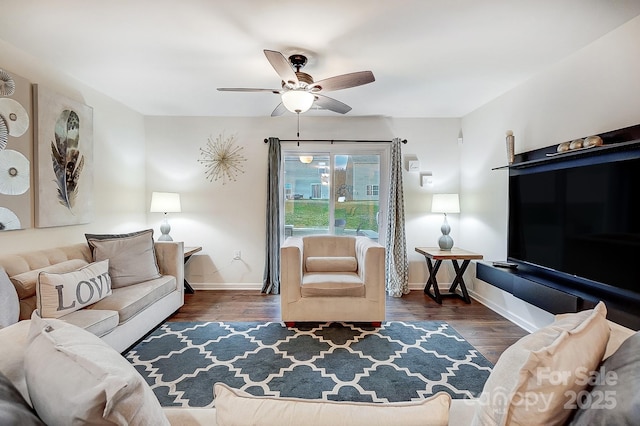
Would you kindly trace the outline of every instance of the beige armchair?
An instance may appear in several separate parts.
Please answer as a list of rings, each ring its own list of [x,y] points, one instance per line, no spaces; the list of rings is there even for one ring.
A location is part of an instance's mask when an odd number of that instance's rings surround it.
[[[367,237],[314,235],[302,237],[288,237],[281,248],[280,284],[281,288],[281,310],[282,320],[286,323],[313,321],[371,322],[377,324],[383,321],[385,316],[385,248]]]

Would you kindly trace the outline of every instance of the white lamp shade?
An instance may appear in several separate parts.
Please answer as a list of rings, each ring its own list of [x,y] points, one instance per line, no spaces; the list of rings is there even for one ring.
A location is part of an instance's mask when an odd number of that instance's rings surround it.
[[[281,96],[282,102],[287,109],[291,112],[298,113],[303,113],[309,110],[314,102],[314,98],[313,94],[303,90],[291,90],[284,92]]]
[[[153,192],[151,201],[150,212],[160,212],[164,213],[175,212],[181,212],[180,194],[176,193],[158,192]]]
[[[431,211],[434,213],[460,213],[459,198],[458,194],[434,194],[432,200],[432,206]]]

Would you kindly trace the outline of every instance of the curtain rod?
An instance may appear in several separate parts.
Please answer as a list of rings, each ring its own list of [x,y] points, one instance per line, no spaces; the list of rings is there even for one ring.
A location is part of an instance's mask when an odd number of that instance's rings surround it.
[[[337,139],[294,139],[296,140],[291,139],[287,140],[283,139],[280,139],[280,142],[327,142],[332,144],[338,142],[348,142],[371,143],[388,143],[393,142],[388,140],[359,140]],[[400,141],[404,144],[408,143],[406,139]],[[264,138],[264,143],[268,143],[268,138]]]

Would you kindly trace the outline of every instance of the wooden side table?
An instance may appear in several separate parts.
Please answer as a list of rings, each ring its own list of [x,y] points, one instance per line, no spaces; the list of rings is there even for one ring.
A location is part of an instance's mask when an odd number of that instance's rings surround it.
[[[450,250],[442,250],[437,247],[415,247],[415,251],[424,255],[426,260],[429,273],[429,277],[425,285],[424,293],[431,297],[436,303],[442,304],[442,297],[459,297],[467,303],[472,303],[463,279],[463,275],[471,260],[480,260],[484,256],[454,247]],[[436,275],[441,265],[443,260],[450,260],[454,267],[456,274],[454,279],[447,293],[441,294],[437,282]],[[457,286],[460,286],[461,294],[456,292]],[[462,261],[461,266],[457,261]],[[433,292],[430,291],[433,286]]]
[[[186,270],[186,266],[188,262],[192,255],[202,250],[202,246],[199,246],[195,247],[184,247],[184,260],[185,270]],[[190,294],[196,293],[195,292],[195,291],[186,278],[186,271],[185,273],[184,283],[185,291]]]

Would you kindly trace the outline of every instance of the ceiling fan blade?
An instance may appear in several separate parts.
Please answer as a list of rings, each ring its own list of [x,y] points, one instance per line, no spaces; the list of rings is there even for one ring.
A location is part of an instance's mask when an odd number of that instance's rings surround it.
[[[318,94],[314,94],[315,98],[316,96],[315,104],[323,108],[339,113],[344,114],[348,112],[353,108],[335,99],[322,95]]]
[[[264,53],[270,63],[282,80],[286,83],[290,82],[295,85],[299,84],[298,83],[298,79],[293,68],[283,54],[277,51],[267,50],[265,48]]]
[[[311,89],[327,91],[333,91],[367,84],[375,81],[374,74],[370,71],[362,71],[358,72],[350,73],[332,77],[318,81],[310,85]]]
[[[218,91],[224,91],[245,92],[270,92],[276,94],[280,94],[282,90],[272,89],[248,88],[217,88]]]
[[[273,111],[271,114],[272,117],[279,116],[283,115],[287,110],[283,103],[282,102],[278,104],[278,105]]]

